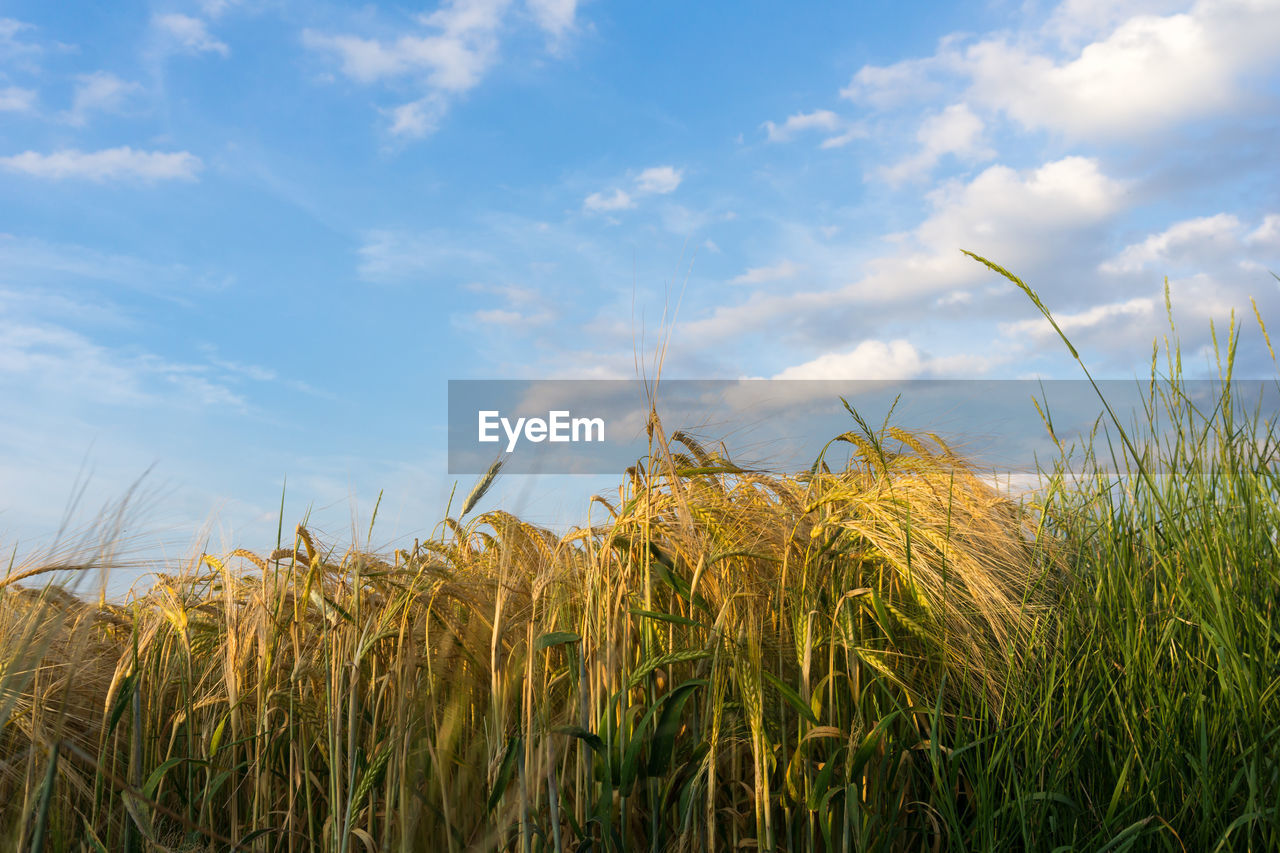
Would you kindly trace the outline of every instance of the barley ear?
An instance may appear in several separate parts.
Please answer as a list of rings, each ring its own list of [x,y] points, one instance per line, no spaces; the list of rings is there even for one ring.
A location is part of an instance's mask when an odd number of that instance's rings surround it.
[[[506,460],[500,457],[494,461],[486,472],[476,484],[468,495],[459,514],[459,519],[471,511],[492,485]]]

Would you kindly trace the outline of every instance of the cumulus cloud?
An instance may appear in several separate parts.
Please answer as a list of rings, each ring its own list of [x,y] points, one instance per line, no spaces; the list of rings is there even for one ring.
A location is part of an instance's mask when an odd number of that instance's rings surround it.
[[[591,193],[584,199],[583,208],[588,213],[602,213],[615,212],[636,207],[636,198],[648,195],[665,195],[674,192],[683,181],[683,171],[669,165],[645,168],[633,180],[633,192],[628,192],[619,188]]]
[[[910,97],[943,92],[949,78],[967,81],[966,102],[1007,115],[1026,129],[1045,129],[1084,139],[1113,139],[1151,134],[1188,120],[1219,114],[1243,102],[1238,83],[1245,75],[1276,64],[1275,42],[1280,38],[1280,4],[1243,0],[1200,0],[1188,11],[1167,15],[1173,4],[1164,2],[1101,3],[1090,1],[1064,4],[1041,32],[1016,37],[1004,34],[985,38],[963,48],[956,37],[943,40],[935,54],[882,67],[866,65],[840,94],[853,100],[879,107],[898,106]],[[1062,50],[1049,50],[1048,41],[1057,41]]]
[[[827,353],[804,363],[787,368],[772,378],[788,380],[903,380],[924,377],[970,377],[986,373],[1003,359],[997,356],[983,356],[968,354],[936,357],[927,355],[906,339],[900,338],[887,341],[876,339],[864,340],[851,351]]]
[[[194,180],[202,165],[200,158],[188,152],[153,152],[136,150],[125,146],[93,152],[83,152],[73,149],[64,149],[45,154],[32,151],[0,158],[0,168],[40,178],[55,179],[86,179],[96,181],[136,179],[149,182],[165,180]]]
[[[756,284],[793,278],[797,274],[804,270],[803,266],[785,259],[775,265],[751,268],[729,281],[734,284]]]
[[[862,379],[869,380],[894,379],[909,379],[920,375],[926,368],[926,361],[915,347],[904,338],[886,342],[878,340],[865,340],[851,351],[843,353],[829,353],[805,363],[787,368],[772,378],[785,380],[802,380]]]
[[[343,73],[357,82],[366,83],[412,74],[424,75],[426,84],[432,89],[455,94],[468,91],[477,85],[495,60],[498,46],[497,32],[510,0],[457,0],[429,14],[417,16],[417,22],[429,32],[425,35],[403,35],[392,41],[386,41],[349,35],[328,35],[308,29],[303,32],[303,44],[312,49],[337,55]]]
[[[1256,297],[1264,314],[1275,311],[1277,298],[1270,272],[1280,268],[1280,214],[1266,214],[1255,227],[1233,214],[1221,213],[1178,221],[1131,244],[1099,265],[1098,271],[1108,277],[1114,287],[1151,287],[1167,277],[1181,328],[1199,329],[1207,319],[1223,320],[1233,311],[1249,310],[1250,299]],[[1156,304],[1164,297],[1155,293],[1150,300]],[[1151,324],[1150,333],[1158,332]]]
[[[839,286],[838,271],[826,270],[814,275],[815,282],[830,281],[838,286],[781,293],[756,291],[740,304],[715,306],[710,315],[681,324],[681,333],[699,341],[728,340],[764,328],[815,328],[825,319],[856,306],[918,305],[922,296],[942,295],[971,287],[990,278],[991,273],[957,251],[965,247],[1019,270],[1036,269],[1074,251],[1082,236],[1108,223],[1122,209],[1125,184],[1106,175],[1092,158],[1068,157],[1020,172],[1005,166],[990,166],[968,182],[952,181],[925,195],[932,211],[916,227],[893,241],[894,250],[861,263],[862,276]]]
[[[1154,314],[1156,303],[1152,298],[1140,297],[1123,301],[1093,306],[1083,311],[1072,313],[1055,312],[1054,318],[1058,326],[1064,333],[1085,332],[1109,325],[1130,325],[1141,320],[1149,320]],[[1058,334],[1046,318],[1038,318],[1002,324],[1001,329],[1005,334],[1017,336],[1030,336],[1037,339],[1044,340],[1056,338]]]
[[[1063,0],[1051,13],[1044,27],[1044,34],[1066,48],[1076,48],[1109,35],[1120,24],[1132,18],[1143,15],[1152,16],[1169,15],[1186,11],[1188,4],[1187,0]]]
[[[968,53],[973,81],[972,96],[982,104],[1004,112],[1029,129],[1046,128],[1084,137],[1124,135],[1161,129],[1195,112],[1213,112],[1226,105],[1232,93],[1228,77],[1230,63],[1217,53],[1202,24],[1188,14],[1163,18],[1141,17],[1128,20],[1107,39],[1087,45],[1076,59],[1063,63],[1004,42],[990,41],[974,46]]]
[[[227,45],[210,34],[203,20],[179,13],[156,15],[153,19],[153,25],[175,45],[183,51],[196,54],[207,52],[216,53],[224,57],[229,55],[230,49]]]
[[[919,151],[891,165],[882,168],[876,173],[885,181],[893,185],[926,176],[944,155],[950,154],[962,159],[974,161],[992,158],[996,152],[983,143],[984,122],[964,103],[949,105],[941,112],[928,116],[923,120],[917,133]]]
[[[879,301],[973,284],[988,273],[956,250],[963,247],[1001,260],[1004,265],[1020,268],[1034,267],[1073,243],[1077,234],[1105,223],[1122,209],[1125,184],[1104,174],[1095,159],[1072,156],[1021,172],[1005,166],[990,166],[967,183],[949,181],[926,195],[934,211],[912,231],[899,253],[871,261],[871,272],[851,289],[861,297]]]
[[[1083,282],[1096,282],[1091,289],[1094,302],[1090,304],[1090,291],[1072,293],[1072,301],[1085,306],[1072,312],[1054,310],[1060,325],[1079,343],[1104,352],[1124,346],[1138,346],[1168,332],[1165,319],[1163,285],[1168,281],[1175,320],[1186,353],[1194,352],[1196,340],[1205,341],[1209,321],[1225,322],[1232,312],[1249,312],[1253,297],[1264,317],[1272,316],[1279,302],[1270,272],[1280,266],[1280,214],[1266,214],[1251,222],[1247,217],[1224,212],[1173,221],[1137,240],[1095,265],[1092,276],[1086,267],[1079,272]],[[1029,320],[1003,327],[1004,332],[1042,342],[1055,336],[1047,323]]]
[[[671,166],[659,166],[646,169],[639,174],[636,179],[636,190],[642,194],[668,194],[675,191],[682,181],[682,171]]]
[[[1280,214],[1268,214],[1258,227],[1247,235],[1245,243],[1252,246],[1268,247],[1274,250],[1280,250]]]
[[[1160,233],[1150,235],[1139,243],[1128,245],[1119,255],[1101,264],[1100,270],[1107,273],[1136,272],[1153,265],[1181,262],[1189,257],[1201,262],[1209,261],[1209,256],[1220,259],[1238,251],[1242,241],[1239,233],[1242,227],[1239,219],[1233,215],[1221,213],[1214,216],[1195,218],[1176,223]]]

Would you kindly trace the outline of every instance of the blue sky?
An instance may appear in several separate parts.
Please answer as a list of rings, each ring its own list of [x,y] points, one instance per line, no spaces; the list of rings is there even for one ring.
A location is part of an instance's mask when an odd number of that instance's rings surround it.
[[[428,532],[445,508],[445,382],[470,378],[631,378],[652,356],[666,316],[665,376],[692,378],[1077,377],[1077,369],[1023,296],[958,251],[969,248],[1015,270],[1039,290],[1099,377],[1143,375],[1165,320],[1162,286],[1167,275],[1188,366],[1204,373],[1210,320],[1253,311],[1280,325],[1280,176],[1275,143],[1280,113],[1280,3],[1270,0],[843,4],[679,3],[471,0],[423,6],[200,0],[145,4],[5,2],[0,13],[0,543],[21,555],[51,540],[79,483],[86,484],[78,521],[147,472],[148,501],[130,531],[182,556],[211,519],[213,547],[271,545],[286,476],[286,528],[307,512],[340,539],[384,491],[378,545]],[[494,497],[540,521],[577,517],[595,481],[544,489],[532,478],[510,478]],[[1246,329],[1240,371],[1265,378],[1275,372],[1259,334]]]

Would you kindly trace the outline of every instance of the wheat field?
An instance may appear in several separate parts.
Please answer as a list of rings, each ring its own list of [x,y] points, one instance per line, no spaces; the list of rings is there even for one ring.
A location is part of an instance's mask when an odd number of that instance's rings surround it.
[[[622,474],[616,493],[590,498],[590,524],[560,535],[499,510],[473,514],[496,469],[424,540],[386,554],[319,540],[301,526],[283,547],[200,555],[122,603],[86,600],[42,579],[63,565],[13,566],[0,587],[0,828],[6,850],[462,851],[675,850],[1280,850],[1280,589],[1275,424],[1230,396],[1237,327],[1223,345],[1223,396],[1208,407],[1188,398],[1174,350],[1150,384],[1149,408],[1128,424],[1114,414],[1092,445],[1066,447],[1028,495],[1005,494],[933,434],[852,420],[808,470],[785,475],[738,468],[727,451],[650,420],[651,453]]]

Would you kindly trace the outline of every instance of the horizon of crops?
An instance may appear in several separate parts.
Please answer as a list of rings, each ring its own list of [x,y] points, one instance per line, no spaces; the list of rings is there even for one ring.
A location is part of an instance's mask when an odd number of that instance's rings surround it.
[[[1280,563],[1276,425],[1230,395],[1239,329],[1232,323],[1221,351],[1222,396],[1207,408],[1185,395],[1176,340],[1153,365],[1148,408],[1129,424],[1112,414],[1086,446],[1062,446],[1034,492],[1017,498],[994,488],[937,436],[869,424],[857,414],[807,471],[779,475],[738,468],[727,453],[651,420],[651,453],[625,472],[616,495],[591,497],[591,523],[559,535],[498,510],[470,516],[496,468],[429,539],[384,555],[318,541],[301,525],[288,546],[203,555],[124,603],[88,602],[57,586],[33,588],[53,566],[16,567],[0,589],[0,834],[12,849],[357,851],[426,850],[1280,850]],[[1052,322],[1038,296],[1012,274],[979,258],[1022,288]]]

